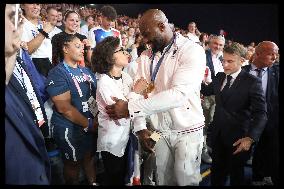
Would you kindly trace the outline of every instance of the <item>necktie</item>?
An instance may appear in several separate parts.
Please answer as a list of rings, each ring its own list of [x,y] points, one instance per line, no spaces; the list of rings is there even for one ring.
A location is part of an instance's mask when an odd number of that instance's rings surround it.
[[[261,68],[256,69],[255,70],[257,73],[257,78],[258,76],[261,80],[262,78],[262,74],[264,70]]]
[[[221,96],[222,98],[226,97],[227,94],[230,86],[230,82],[232,78],[232,76],[228,75],[227,76],[227,83],[226,84],[221,92]]]

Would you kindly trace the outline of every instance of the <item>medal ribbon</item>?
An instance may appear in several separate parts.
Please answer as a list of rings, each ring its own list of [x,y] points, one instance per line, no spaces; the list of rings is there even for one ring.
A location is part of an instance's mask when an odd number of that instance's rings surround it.
[[[151,81],[154,85],[154,81],[155,79],[157,74],[163,60],[164,56],[169,50],[173,44],[176,37],[175,35],[174,35],[169,45],[162,55],[157,64],[155,67],[154,72],[153,71],[153,63],[155,55],[155,54],[152,55],[152,59],[150,67],[150,71]]]

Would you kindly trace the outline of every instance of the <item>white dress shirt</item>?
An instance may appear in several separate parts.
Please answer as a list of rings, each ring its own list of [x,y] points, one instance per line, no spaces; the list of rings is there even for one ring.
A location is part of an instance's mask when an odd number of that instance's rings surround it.
[[[230,74],[232,77],[232,79],[230,81],[230,87],[231,87],[236,78],[239,74],[241,71],[241,67],[239,70],[234,73]],[[226,79],[224,80],[222,85],[221,89],[222,91],[227,82],[227,76],[226,74]]]
[[[212,53],[212,60],[214,68],[215,75],[215,77],[217,73],[220,72],[224,72],[223,65],[222,67],[222,62],[220,60],[220,56],[222,55],[213,55]]]
[[[204,76],[206,65],[206,58],[204,49],[199,45],[176,33],[176,39],[169,51],[165,55],[155,80],[155,88],[151,96],[147,99],[133,100],[129,100],[128,107],[131,118],[145,116],[157,113],[158,120],[158,124],[155,129],[158,130],[163,130],[163,125],[165,124],[170,125],[171,130],[182,130],[197,127],[204,123],[203,111],[201,106],[200,93],[201,82]],[[151,62],[150,57],[150,53],[145,52],[141,57],[141,63],[139,63],[135,81],[141,77],[143,77],[150,83],[150,66]],[[140,124],[133,127],[136,132],[147,127]],[[154,67],[158,60],[154,60]]]

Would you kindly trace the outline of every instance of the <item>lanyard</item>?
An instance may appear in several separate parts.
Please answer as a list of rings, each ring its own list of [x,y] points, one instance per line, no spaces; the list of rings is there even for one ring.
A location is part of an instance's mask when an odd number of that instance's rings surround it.
[[[75,77],[70,70],[68,65],[64,62],[63,63],[63,64],[65,68],[71,76],[73,80],[78,92],[80,97],[84,96],[83,95],[80,87],[78,82]],[[88,77],[82,70],[78,64],[78,68],[80,69],[81,74],[82,74],[84,79],[88,81],[90,85],[90,95],[91,93],[91,89],[92,91],[91,84],[91,83]]]
[[[174,35],[169,45],[162,55],[157,64],[155,67],[154,72],[153,71],[153,63],[155,55],[153,53],[152,58],[152,59],[151,63],[150,68],[151,82],[154,83],[154,81],[158,72],[159,69],[163,60],[164,56],[169,50],[173,44],[175,40],[176,36]]]

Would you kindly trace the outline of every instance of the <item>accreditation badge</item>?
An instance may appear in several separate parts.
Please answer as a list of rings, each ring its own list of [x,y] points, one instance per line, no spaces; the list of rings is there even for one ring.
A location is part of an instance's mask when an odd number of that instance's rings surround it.
[[[97,116],[98,110],[97,104],[93,96],[91,96],[87,102],[88,104],[89,110],[95,118],[96,114]]]

